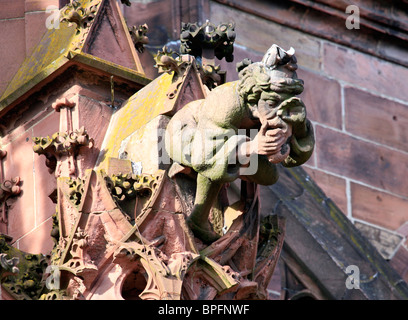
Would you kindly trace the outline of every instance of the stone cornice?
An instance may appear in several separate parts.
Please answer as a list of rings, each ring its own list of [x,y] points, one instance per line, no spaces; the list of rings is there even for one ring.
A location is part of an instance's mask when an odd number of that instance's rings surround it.
[[[378,57],[408,67],[408,16],[407,11],[408,3],[405,1],[389,3],[379,3],[373,0],[359,0],[352,3],[342,0],[329,1],[325,0],[314,1],[310,0],[296,0],[273,2],[267,2],[256,0],[249,2],[234,0],[213,0],[213,1],[289,27]],[[347,29],[345,23],[350,14],[346,14],[346,7],[352,4],[359,8],[360,20],[360,29]]]

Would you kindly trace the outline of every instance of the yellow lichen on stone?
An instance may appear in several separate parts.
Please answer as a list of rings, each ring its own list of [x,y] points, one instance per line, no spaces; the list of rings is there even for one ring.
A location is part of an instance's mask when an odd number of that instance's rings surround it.
[[[165,73],[156,79],[132,96],[124,104],[112,117],[106,137],[107,137],[102,147],[105,159],[109,157],[119,157],[118,153],[121,146],[122,141],[156,117],[161,114],[167,111],[166,104],[168,89],[172,83],[173,75]]]
[[[82,0],[75,2],[74,8],[69,4],[60,10],[60,19],[51,24],[39,43],[34,49],[32,54],[26,58],[0,98],[0,111],[7,107],[16,100],[45,80],[56,71],[74,64],[86,64],[100,69],[108,73],[143,85],[147,84],[150,80],[146,78],[141,67],[137,69],[139,72],[99,58],[89,55],[84,52],[86,43],[98,33],[98,28],[93,28],[94,21],[101,20],[101,0]]]
[[[0,100],[1,101],[23,86],[42,74],[47,67],[49,68],[54,66],[56,70],[60,65],[56,62],[60,61],[69,50],[69,46],[67,46],[75,36],[75,26],[69,27],[67,23],[61,23],[58,29],[54,28],[47,30],[38,46],[34,50],[31,56],[27,57],[11,81],[9,85],[3,94]]]

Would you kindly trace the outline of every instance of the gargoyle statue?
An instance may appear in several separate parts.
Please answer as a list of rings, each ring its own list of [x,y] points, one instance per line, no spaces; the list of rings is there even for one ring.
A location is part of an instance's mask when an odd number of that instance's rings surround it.
[[[253,63],[247,59],[237,65],[239,80],[223,84],[210,92],[205,99],[190,102],[175,114],[170,121],[166,131],[165,142],[166,150],[174,162],[197,171],[197,186],[194,207],[188,218],[188,223],[196,237],[207,243],[211,243],[219,237],[212,228],[209,219],[210,210],[223,184],[233,181],[238,178],[262,185],[273,185],[278,179],[276,164],[280,163],[287,167],[299,166],[309,159],[314,149],[314,137],[312,125],[306,117],[306,108],[301,99],[295,96],[303,92],[303,81],[296,76],[297,62],[293,48],[287,51],[273,44],[260,62]]]

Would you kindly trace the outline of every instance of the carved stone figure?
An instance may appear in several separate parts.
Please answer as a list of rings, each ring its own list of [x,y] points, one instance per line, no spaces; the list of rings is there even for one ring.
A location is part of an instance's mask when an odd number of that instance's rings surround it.
[[[295,96],[303,92],[303,81],[297,78],[296,72],[297,66],[293,47],[288,52],[276,45],[273,45],[267,52],[260,63],[252,63],[247,60],[238,65],[240,80],[222,85],[211,91],[206,98],[191,102],[177,112],[169,122],[166,132],[166,149],[172,159],[183,166],[191,168],[198,173],[194,208],[188,219],[188,224],[198,238],[207,243],[215,241],[219,236],[212,228],[208,220],[211,208],[222,186],[239,178],[262,185],[273,185],[278,179],[276,164],[281,163],[286,167],[298,166],[307,161],[313,152],[314,140],[312,125],[306,117],[306,109],[301,99]],[[250,139],[251,129],[257,129]]]

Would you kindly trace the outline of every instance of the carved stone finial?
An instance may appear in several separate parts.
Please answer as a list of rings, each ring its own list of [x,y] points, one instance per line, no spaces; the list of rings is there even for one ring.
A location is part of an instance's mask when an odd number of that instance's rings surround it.
[[[183,54],[189,54],[198,57],[202,57],[205,50],[211,50],[215,56],[219,59],[225,58],[227,62],[233,62],[233,46],[236,36],[234,23],[222,23],[217,26],[211,23],[207,19],[206,23],[199,27],[197,23],[182,23],[182,28],[180,38],[181,42],[180,51]]]
[[[148,31],[148,27],[146,23],[142,25],[129,27],[129,32],[136,49],[139,53],[143,53],[144,51],[144,45],[148,44],[149,43],[149,39],[146,35]]]
[[[46,164],[49,169],[49,172],[53,174],[54,170],[57,177],[61,176],[61,160],[65,157],[68,161],[68,176],[74,175],[76,170],[74,160],[79,151],[80,147],[85,146],[92,149],[94,142],[92,138],[91,139],[83,126],[80,129],[68,132],[58,132],[50,137],[33,137],[34,144],[33,148],[34,152],[41,155],[42,154],[46,156]]]
[[[89,32],[90,28],[93,23],[100,4],[103,0],[78,1],[76,0],[71,0],[71,3],[68,4],[60,10],[60,22],[67,22],[70,28],[75,22],[76,28],[76,36],[72,40],[72,42],[70,46],[70,50],[67,56],[69,59],[73,57],[73,52],[80,50],[84,44],[84,43]]]
[[[222,72],[219,67],[215,65],[215,57],[220,60],[224,58],[228,62],[233,62],[233,45],[236,37],[235,30],[235,25],[232,23],[222,23],[217,26],[211,23],[207,19],[206,23],[200,26],[196,23],[183,23],[180,38],[180,50],[181,54],[186,54],[194,56],[197,61],[197,67],[200,73],[201,78],[203,82],[210,90],[225,82],[225,72]]]
[[[0,202],[7,199],[8,197],[20,194],[21,191],[21,187],[19,185],[21,181],[20,176],[19,178],[18,176],[14,178],[9,180],[5,180],[4,182],[0,184]]]
[[[97,10],[98,5],[100,4],[101,0],[92,0],[90,4],[85,7],[80,1],[75,0],[71,1],[71,3],[66,5],[61,11],[60,22],[69,22],[70,24],[75,23],[77,26],[77,30],[78,30],[90,27],[95,17],[95,14]]]
[[[170,51],[165,45],[160,52],[159,50],[154,57],[156,63],[155,67],[158,68],[159,73],[168,72],[174,72],[179,75],[180,75],[185,71],[186,67],[186,62],[181,59],[179,54],[174,51],[170,49]]]

